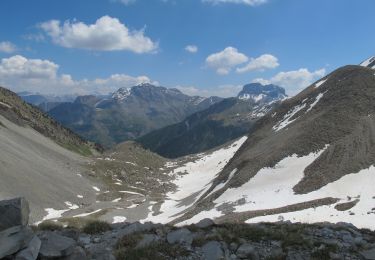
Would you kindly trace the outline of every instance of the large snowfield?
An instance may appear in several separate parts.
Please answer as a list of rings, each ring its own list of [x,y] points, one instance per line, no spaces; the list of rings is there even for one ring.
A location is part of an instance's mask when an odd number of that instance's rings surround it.
[[[216,206],[211,210],[201,212],[190,219],[179,224],[181,225],[195,223],[204,218],[215,218],[225,215],[216,208],[224,204],[233,204],[236,212],[274,209],[304,202],[332,197],[340,200],[331,206],[322,206],[288,213],[265,216],[248,219],[248,223],[268,221],[272,222],[283,220],[289,220],[293,222],[304,222],[308,223],[319,222],[349,222],[361,228],[375,229],[375,171],[375,167],[364,169],[357,173],[349,174],[334,182],[327,185],[316,191],[299,195],[294,193],[293,187],[303,179],[305,168],[312,163],[324,152],[326,148],[318,152],[301,157],[294,155],[285,158],[272,168],[263,168],[251,179],[240,187],[232,189],[228,189],[218,198],[214,202]],[[174,183],[180,188],[176,192],[168,194],[168,198],[161,207],[161,214],[154,216],[150,213],[147,220],[162,223],[166,223],[178,217],[188,208],[195,203],[200,196],[208,189],[216,176],[239,147],[247,138],[242,138],[227,149],[222,149],[175,170],[174,174],[187,171],[185,175],[180,176]],[[341,211],[335,209],[335,205],[357,200],[357,204],[349,210]],[[224,186],[222,183],[215,191]],[[235,203],[240,200],[246,203]],[[233,170],[232,175],[237,173]],[[182,202],[185,198],[186,203]]]

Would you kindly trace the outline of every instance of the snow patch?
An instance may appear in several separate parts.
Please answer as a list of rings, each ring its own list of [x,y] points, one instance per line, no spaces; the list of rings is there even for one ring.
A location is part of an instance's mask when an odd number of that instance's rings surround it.
[[[125,193],[135,195],[145,196],[142,194],[137,192],[127,191],[119,191],[119,193]]]
[[[96,191],[99,192],[100,190],[98,187],[94,186],[91,187]]]
[[[88,213],[84,213],[73,216],[73,218],[82,217],[84,217],[92,215],[101,211],[102,211],[102,209],[98,209],[98,210]]]
[[[114,216],[113,219],[112,224],[118,223],[122,223],[126,221],[127,218],[123,216]]]
[[[315,100],[306,111],[305,113],[308,113],[320,100],[326,92],[322,93],[319,93]]]
[[[321,80],[315,84],[315,88],[318,88],[325,83],[328,79],[323,79],[325,80]]]
[[[284,115],[283,119],[274,126],[273,125],[273,129],[276,133],[277,132],[284,128],[295,121],[298,118],[292,119],[294,115],[295,115],[300,111],[306,107],[306,105],[305,100],[304,100],[301,105],[296,106],[285,115]]]
[[[177,191],[167,193],[166,199],[161,206],[159,215],[153,216],[152,209],[145,221],[151,221],[157,223],[166,223],[174,219],[185,210],[194,204],[211,186],[213,181],[217,175],[225,166],[235,153],[247,139],[247,137],[243,137],[228,146],[205,155],[176,169],[169,173],[170,176],[175,176],[175,180],[173,182],[177,187]]]

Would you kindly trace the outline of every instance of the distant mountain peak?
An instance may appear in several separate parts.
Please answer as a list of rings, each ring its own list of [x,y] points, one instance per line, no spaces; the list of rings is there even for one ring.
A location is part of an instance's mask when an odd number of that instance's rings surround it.
[[[132,94],[131,93],[132,88],[130,87],[123,87],[117,90],[117,91],[113,93],[112,97],[113,99],[121,101],[125,99]]]
[[[375,56],[373,56],[369,58],[362,62],[360,65],[361,66],[370,68],[375,69]]]
[[[280,100],[286,98],[287,96],[284,88],[271,84],[267,85],[263,85],[259,83],[252,83],[245,85],[242,90],[238,95],[238,99],[243,100],[251,100],[256,103],[271,102],[271,101]]]

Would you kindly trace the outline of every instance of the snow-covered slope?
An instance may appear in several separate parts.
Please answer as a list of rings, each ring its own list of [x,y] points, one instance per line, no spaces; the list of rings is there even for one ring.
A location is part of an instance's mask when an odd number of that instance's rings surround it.
[[[146,220],[158,223],[167,223],[173,220],[177,217],[182,214],[205,194],[211,186],[217,175],[224,167],[240,147],[246,141],[247,137],[243,137],[227,146],[210,153],[199,155],[199,158],[180,167],[175,169],[168,174],[176,179],[172,182],[178,187],[175,191],[167,193],[165,201],[161,205],[156,215],[151,206],[150,209],[150,213]]]

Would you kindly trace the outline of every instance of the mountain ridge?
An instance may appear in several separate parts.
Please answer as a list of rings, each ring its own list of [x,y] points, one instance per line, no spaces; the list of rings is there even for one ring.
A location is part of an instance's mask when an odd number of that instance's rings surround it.
[[[169,158],[173,158],[206,151],[213,148],[235,139],[249,132],[255,122],[273,108],[277,106],[280,101],[286,98],[285,90],[283,88],[273,85],[264,86],[258,83],[252,83],[244,86],[242,91],[234,98],[227,98],[211,106],[188,117],[179,123],[156,130],[135,140],[142,144],[144,148],[148,149],[161,155]]]

